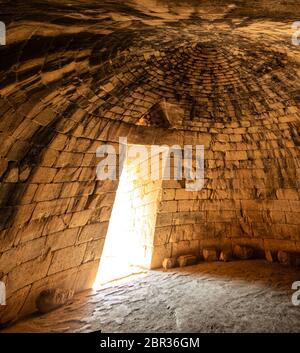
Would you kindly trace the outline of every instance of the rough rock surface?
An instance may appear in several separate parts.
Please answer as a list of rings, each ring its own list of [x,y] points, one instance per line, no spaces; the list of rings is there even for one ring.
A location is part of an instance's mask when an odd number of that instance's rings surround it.
[[[177,258],[177,263],[178,261],[179,267],[191,266],[197,263],[197,256],[193,255],[182,255]]]
[[[227,262],[232,260],[232,251],[229,249],[223,249],[220,254],[219,259],[221,261]]]
[[[216,262],[202,262],[194,266],[165,271],[152,271],[144,275],[137,275],[104,287],[100,290],[84,292],[75,296],[72,304],[63,307],[42,316],[36,316],[18,323],[11,327],[4,330],[4,332],[87,332],[99,330],[103,332],[300,332],[300,326],[299,307],[291,305],[291,297],[294,292],[291,288],[292,283],[300,279],[300,270],[296,268],[283,266],[278,263],[269,263],[263,260],[235,261],[226,263]]]
[[[239,259],[244,259],[242,260],[250,259],[254,256],[254,252],[253,248],[246,246],[235,245],[234,250],[233,250],[235,257],[237,257]]]
[[[289,266],[299,266],[300,264],[300,254],[298,253],[293,253],[285,251],[280,250],[277,255],[278,259],[278,261],[282,264]]]
[[[170,269],[176,267],[177,263],[178,263],[176,258],[166,258],[163,260],[162,267],[165,269]]]
[[[278,259],[277,251],[272,250],[268,249],[266,249],[265,252],[265,257],[268,262],[276,262]]]
[[[217,250],[214,248],[207,248],[203,249],[203,257],[205,261],[217,261],[218,259]]]
[[[73,298],[74,292],[73,290],[59,289],[61,288],[57,288],[53,289],[43,290],[39,295],[36,300],[36,306],[39,312],[42,313],[46,313],[66,304]]]

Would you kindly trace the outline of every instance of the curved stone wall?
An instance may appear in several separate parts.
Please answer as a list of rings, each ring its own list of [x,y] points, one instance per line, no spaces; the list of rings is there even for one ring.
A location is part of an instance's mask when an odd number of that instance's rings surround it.
[[[205,186],[200,192],[186,192],[180,183],[172,181],[164,183],[157,217],[153,267],[159,266],[163,256],[202,251],[203,246],[240,243],[249,244],[261,250],[267,248],[300,251],[299,147],[300,111],[299,48],[291,44],[291,24],[300,18],[300,11],[296,1],[247,1],[203,1],[200,6],[193,1],[113,1],[82,1],[2,2],[1,19],[7,24],[7,45],[0,47],[1,62],[0,67],[0,178],[0,272],[7,287],[8,306],[1,313],[1,323],[34,311],[35,298],[42,289],[55,285],[79,291],[91,287],[98,268],[118,181],[100,181],[96,179],[96,149],[102,144],[111,143],[118,147],[118,137],[127,137],[131,144],[203,144],[205,148]]]

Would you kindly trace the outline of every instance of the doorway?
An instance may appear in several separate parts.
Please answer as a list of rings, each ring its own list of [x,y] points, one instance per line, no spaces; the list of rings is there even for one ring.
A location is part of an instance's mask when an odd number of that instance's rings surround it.
[[[101,258],[98,272],[94,286],[95,289],[106,283],[129,276],[131,274],[143,272],[151,268],[151,264],[157,213],[162,185],[161,177],[156,180],[150,179],[150,174],[146,177],[140,178],[141,171],[150,170],[149,166],[150,162],[148,157],[131,158],[127,156],[124,163],[109,223],[109,225]]]

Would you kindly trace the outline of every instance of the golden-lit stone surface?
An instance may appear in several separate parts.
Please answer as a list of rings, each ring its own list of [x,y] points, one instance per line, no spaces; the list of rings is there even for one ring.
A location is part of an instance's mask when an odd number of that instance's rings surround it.
[[[300,252],[300,156],[299,152],[300,110],[300,47],[292,44],[293,22],[300,21],[300,4],[297,0],[258,1],[226,0],[204,1],[189,0],[177,1],[166,0],[98,1],[34,1],[0,2],[1,19],[7,25],[7,45],[0,47],[0,270],[7,288],[7,307],[0,307],[0,324],[34,312],[36,298],[42,290],[57,287],[78,292],[92,287],[98,268],[119,181],[100,181],[96,179],[96,148],[110,142],[117,147],[119,137],[126,137],[131,144],[165,144],[169,145],[200,144],[205,146],[205,185],[200,192],[187,192],[181,182],[167,181],[162,182],[156,213],[151,267],[159,267],[165,257],[176,257],[189,254],[200,255],[204,248],[230,249],[237,245],[252,247],[261,254],[277,251]],[[231,264],[220,263],[216,266],[230,269]],[[149,197],[146,186],[144,196]]]

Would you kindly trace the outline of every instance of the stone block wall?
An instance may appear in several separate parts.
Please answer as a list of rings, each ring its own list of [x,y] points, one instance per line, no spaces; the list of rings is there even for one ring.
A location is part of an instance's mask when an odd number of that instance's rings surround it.
[[[264,120],[234,122],[225,126],[221,124],[202,124],[210,132],[209,136],[204,133],[186,133],[184,140],[205,145],[205,179],[204,188],[197,192],[186,191],[183,184],[177,181],[164,181],[161,200],[157,217],[156,240],[161,248],[165,247],[165,253],[161,257],[175,256],[188,253],[200,254],[203,247],[216,246],[220,248],[240,244],[249,245],[261,250],[268,249],[277,249],[300,252],[300,229],[298,220],[300,203],[299,164],[299,151],[297,141],[292,138],[292,131],[299,123],[299,117],[296,113],[276,117],[272,114],[264,115]],[[157,262],[158,267],[161,258]]]
[[[95,150],[103,141],[82,136],[75,137],[70,134],[62,134],[57,131],[48,145],[39,152],[38,163],[24,179],[20,180],[20,175],[16,170],[15,179],[10,178],[15,169],[7,167],[1,188],[2,215],[0,237],[0,270],[4,275],[3,279],[7,289],[7,308],[1,308],[1,322],[5,322],[15,318],[17,314],[23,316],[35,310],[35,299],[42,289],[53,287],[61,287],[73,289],[77,292],[91,287],[95,278],[107,230],[118,181],[96,181],[96,166],[99,161],[96,157]],[[4,219],[5,213],[10,215]],[[18,145],[18,140],[13,147]]]
[[[33,96],[28,105],[26,115],[18,127],[8,129],[15,121],[16,115],[6,116],[5,129],[9,132],[1,148],[0,223],[0,271],[7,290],[7,306],[0,308],[0,324],[35,311],[35,298],[43,289],[51,287],[61,287],[73,289],[77,292],[92,287],[96,276],[118,183],[118,180],[97,181],[96,168],[101,158],[96,158],[96,148],[107,143],[115,144],[119,135],[129,134],[130,126],[126,127],[123,134],[121,125],[108,120],[98,120],[80,109],[66,111],[66,107],[61,108],[54,98],[61,96],[52,92],[47,95],[42,91],[45,96],[35,101]],[[59,119],[59,123],[52,124],[41,117],[50,116],[46,105],[56,102],[56,111],[50,117]],[[68,120],[64,129],[62,129],[62,115]],[[23,148],[28,144],[28,149]]]
[[[185,191],[183,183],[172,180],[163,182],[157,215],[151,267],[159,267],[163,257],[193,252],[198,253],[204,246],[215,245],[220,247],[238,243],[248,244],[261,249],[267,248],[299,251],[300,229],[297,221],[299,213],[299,151],[290,133],[298,123],[298,115],[288,115],[289,122],[281,123],[284,118],[265,117],[264,121],[232,123],[225,126],[218,124],[203,124],[202,131],[186,132],[128,125],[117,122],[98,122],[97,134],[93,119],[81,125],[94,125],[94,139],[89,138],[83,131],[72,136],[57,132],[48,146],[41,150],[38,163],[25,181],[7,179],[6,175],[11,173],[12,168],[5,172],[5,180],[1,185],[3,213],[10,212],[10,216],[1,222],[1,250],[0,265],[8,291],[9,311],[1,316],[6,321],[18,314],[23,315],[34,310],[34,299],[41,289],[51,285],[71,287],[78,291],[91,287],[96,274],[107,230],[118,181],[96,181],[96,167],[99,160],[95,157],[96,148],[101,144],[111,142],[118,148],[118,136],[127,136],[130,143],[158,144],[200,144],[205,146],[205,186],[200,192]],[[262,141],[258,132],[266,137]]]

